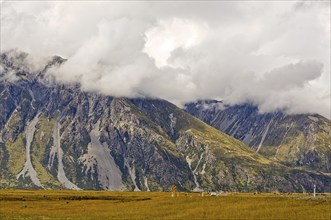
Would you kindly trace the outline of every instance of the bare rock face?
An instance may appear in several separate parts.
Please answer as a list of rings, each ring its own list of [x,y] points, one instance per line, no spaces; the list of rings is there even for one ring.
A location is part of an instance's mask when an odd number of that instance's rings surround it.
[[[258,108],[249,104],[230,106],[224,106],[222,102],[214,101],[198,101],[200,102],[187,104],[185,108],[187,112],[225,133],[235,138],[240,140],[260,154],[268,158],[282,163],[288,166],[297,167],[303,167],[312,170],[331,173],[331,121],[321,115],[315,114],[307,114],[287,115],[281,112],[267,113],[259,113]]]
[[[219,131],[197,119],[165,100],[117,98],[81,91],[78,85],[62,85],[46,79],[45,71],[53,65],[60,65],[64,60],[54,56],[49,63],[37,73],[31,73],[19,65],[27,55],[1,54],[2,74],[0,84],[0,188],[46,188],[60,189],[64,188],[77,190],[85,189],[152,191],[168,191],[174,182],[179,190],[195,191],[206,190],[243,191],[310,191],[315,183],[320,191],[330,191],[331,179],[329,175],[305,170],[294,169],[260,155],[240,141]],[[274,126],[270,122],[269,131]],[[265,143],[269,136],[265,136]]]

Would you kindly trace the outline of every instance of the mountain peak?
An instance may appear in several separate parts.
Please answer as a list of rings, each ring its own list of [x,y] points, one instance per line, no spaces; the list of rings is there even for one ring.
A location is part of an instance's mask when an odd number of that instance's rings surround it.
[[[24,80],[31,81],[44,78],[45,74],[50,68],[59,66],[68,60],[56,55],[46,58],[38,59],[31,57],[28,53],[15,49],[7,51],[0,53],[0,69],[1,71],[0,76],[0,80],[12,82],[18,80]]]

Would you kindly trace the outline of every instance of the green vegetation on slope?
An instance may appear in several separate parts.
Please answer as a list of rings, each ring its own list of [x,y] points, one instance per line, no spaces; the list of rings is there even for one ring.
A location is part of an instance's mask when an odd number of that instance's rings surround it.
[[[31,145],[31,161],[37,173],[39,179],[42,185],[46,187],[58,188],[61,187],[60,181],[59,183],[46,168],[46,166],[41,165],[46,163],[43,161],[46,156],[45,154],[47,145],[49,142],[51,138],[53,129],[56,119],[57,118],[52,118],[49,122],[46,117],[42,115],[39,119],[36,132],[35,132],[33,141]]]
[[[23,168],[25,161],[26,157],[25,150],[25,141],[24,134],[23,132],[18,135],[17,139],[12,142],[10,141],[5,141],[5,145],[7,149],[9,156],[7,166],[8,171],[15,175],[19,173]],[[22,126],[22,118],[20,113],[16,111],[12,114],[12,115],[8,122],[6,126],[6,130],[9,132],[13,133],[17,133],[19,129],[20,126]]]
[[[23,169],[26,158],[26,151],[24,141],[23,133],[21,133],[15,141],[16,142],[10,143],[12,142],[6,142],[5,144],[9,153],[9,159],[7,165],[8,170],[13,174],[17,174]]]
[[[176,146],[170,139],[168,135],[166,134],[162,128],[149,118],[147,114],[143,112],[134,105],[128,101],[124,103],[131,107],[130,108],[130,109],[135,116],[140,120],[142,120],[143,125],[144,124],[146,128],[150,129],[159,135],[163,137],[162,143],[163,142],[164,142],[162,146],[159,146],[161,150],[164,150],[171,154],[175,157],[178,157],[179,155],[177,151]]]

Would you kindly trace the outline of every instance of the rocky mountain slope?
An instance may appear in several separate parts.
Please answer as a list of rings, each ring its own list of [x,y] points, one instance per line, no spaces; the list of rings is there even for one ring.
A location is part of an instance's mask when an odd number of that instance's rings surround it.
[[[247,104],[231,106],[224,106],[221,102],[210,100],[208,101],[201,101],[194,103],[187,104],[185,108],[187,112],[220,130],[240,140],[255,151],[264,156],[275,161],[278,161],[286,165],[296,167],[303,167],[308,169],[330,173],[331,169],[331,121],[323,116],[316,114],[307,114],[287,115],[281,112],[267,113],[259,113],[258,107]]]
[[[116,98],[99,94],[81,91],[78,85],[62,85],[53,81],[45,75],[46,69],[54,65],[59,65],[66,60],[54,56],[46,67],[36,72],[31,72],[22,64],[28,54],[10,52],[1,54],[0,99],[0,188],[50,188],[122,190],[168,190],[174,182],[180,190],[199,190],[203,189],[233,191],[275,191],[290,192],[311,191],[313,184],[317,185],[318,191],[330,191],[331,175],[288,167],[261,156],[241,142],[217,130],[188,114],[174,105],[164,100]]]

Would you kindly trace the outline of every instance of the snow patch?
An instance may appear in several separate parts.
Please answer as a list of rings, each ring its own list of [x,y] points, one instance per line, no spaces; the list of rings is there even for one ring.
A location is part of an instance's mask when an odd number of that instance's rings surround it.
[[[37,174],[31,162],[31,156],[30,154],[31,144],[33,140],[35,131],[36,129],[35,125],[36,126],[39,120],[39,117],[40,113],[39,113],[32,119],[34,120],[30,121],[28,125],[25,133],[26,137],[26,161],[22,170],[16,177],[18,179],[19,179],[21,175],[24,179],[26,175],[27,176],[31,176],[30,177],[33,183],[37,186],[44,188],[41,183],[37,176]]]

